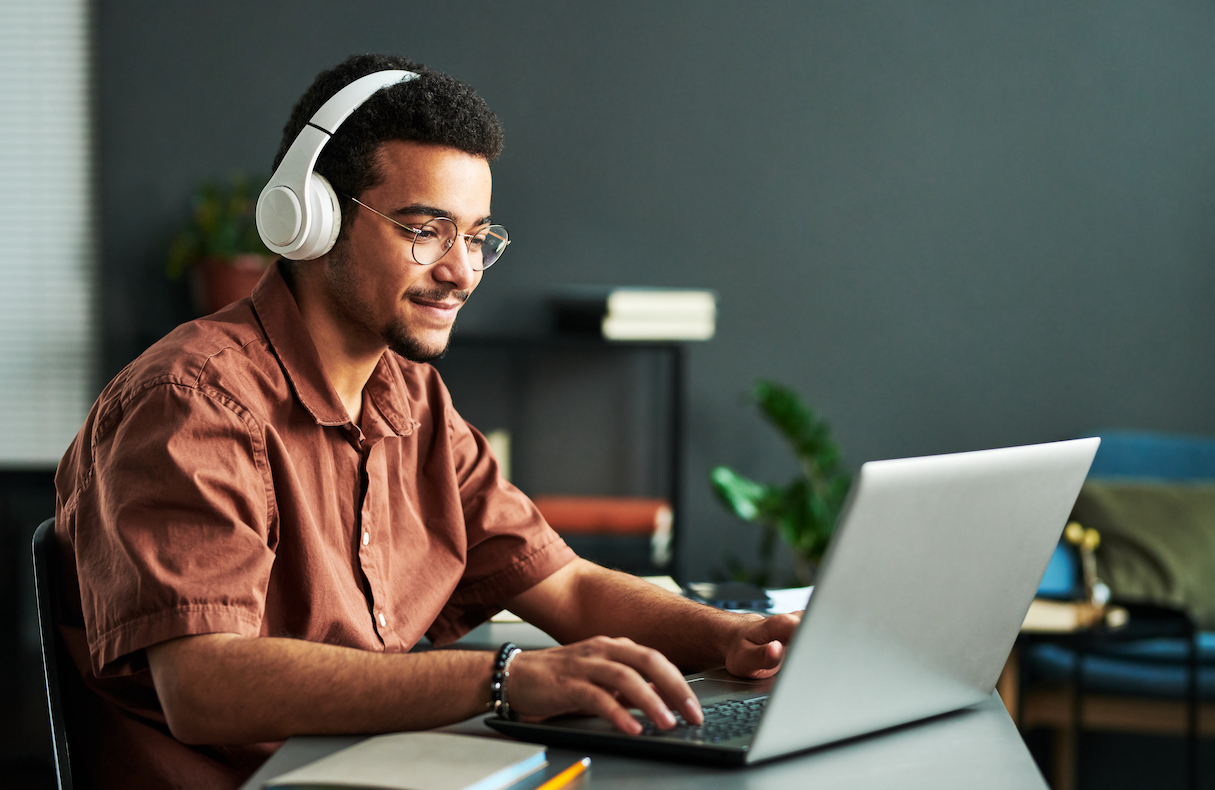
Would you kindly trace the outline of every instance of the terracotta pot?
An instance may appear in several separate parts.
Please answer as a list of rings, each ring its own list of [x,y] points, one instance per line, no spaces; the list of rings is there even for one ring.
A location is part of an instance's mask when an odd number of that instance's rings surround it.
[[[249,296],[265,271],[274,259],[270,256],[251,253],[237,256],[233,259],[203,259],[192,268],[191,273],[195,308],[202,315],[213,313],[234,302]]]

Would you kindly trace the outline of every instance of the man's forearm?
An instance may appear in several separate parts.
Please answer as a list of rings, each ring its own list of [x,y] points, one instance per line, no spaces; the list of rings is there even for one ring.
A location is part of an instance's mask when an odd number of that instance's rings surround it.
[[[486,710],[494,659],[492,653],[450,650],[410,654],[386,654],[289,639],[240,637],[230,633],[178,638],[147,649],[154,683],[172,733],[183,742],[215,744],[274,741],[298,734],[367,733],[429,728],[466,719]],[[625,731],[635,731],[637,723],[625,708],[638,707],[662,726],[673,726],[668,705],[692,721],[699,719],[699,707],[676,667],[689,672],[723,665],[745,677],[766,677],[778,670],[784,647],[796,626],[797,616],[764,617],[726,612],[686,600],[639,579],[577,560],[509,602],[510,608],[570,646],[526,653],[512,665],[511,702],[524,716],[538,718],[581,710],[603,716]],[[598,635],[628,639],[589,639]]]
[[[148,651],[155,686],[174,736],[186,742],[215,744],[275,741],[297,734],[365,733],[428,728],[459,721],[485,710],[493,661],[492,653],[446,650],[412,654],[385,654],[289,639],[239,637],[229,633],[180,638],[155,646]]]

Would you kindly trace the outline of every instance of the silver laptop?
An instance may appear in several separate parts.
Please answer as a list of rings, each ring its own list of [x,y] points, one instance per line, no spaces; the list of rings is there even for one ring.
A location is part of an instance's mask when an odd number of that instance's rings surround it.
[[[663,732],[642,718],[643,734],[626,735],[596,717],[559,717],[537,724],[487,719],[489,726],[516,737],[560,747],[624,751],[701,762],[750,764],[953,711],[985,700],[991,694],[1100,442],[1094,438],[1038,445],[866,463],[860,471],[823,562],[818,582],[777,677],[764,681],[743,681],[720,671],[688,676],[710,721]]]

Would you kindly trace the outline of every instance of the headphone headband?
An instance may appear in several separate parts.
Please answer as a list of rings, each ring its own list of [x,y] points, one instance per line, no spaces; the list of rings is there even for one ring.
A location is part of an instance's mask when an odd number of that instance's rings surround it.
[[[321,150],[351,113],[382,88],[417,78],[418,73],[402,70],[385,70],[364,76],[345,86],[319,108],[293,142],[259,197],[256,210],[256,221],[260,237],[271,251],[293,260],[309,260],[323,255],[331,249],[340,229],[340,213],[336,196],[327,180],[312,171]]]

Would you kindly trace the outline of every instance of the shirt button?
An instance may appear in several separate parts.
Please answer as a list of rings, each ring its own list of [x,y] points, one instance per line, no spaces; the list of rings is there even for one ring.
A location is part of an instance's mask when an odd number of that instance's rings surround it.
[[[386,627],[386,619],[383,613],[379,613],[378,617],[378,621],[381,627]]]
[[[362,545],[367,546],[370,540],[370,533],[365,531],[362,536]]]

